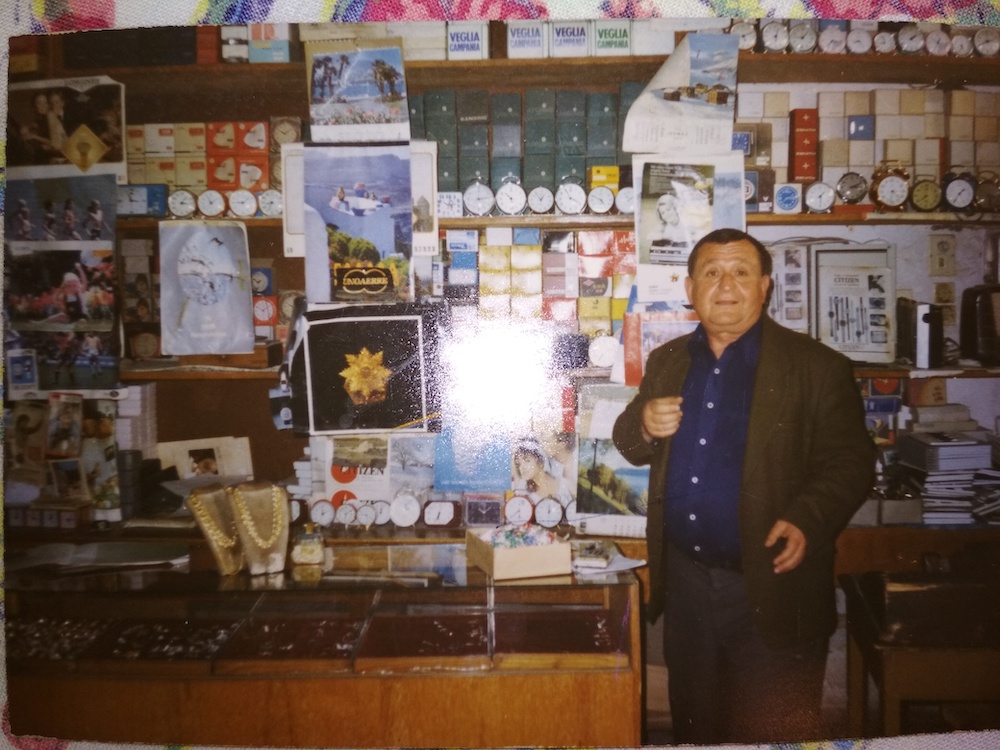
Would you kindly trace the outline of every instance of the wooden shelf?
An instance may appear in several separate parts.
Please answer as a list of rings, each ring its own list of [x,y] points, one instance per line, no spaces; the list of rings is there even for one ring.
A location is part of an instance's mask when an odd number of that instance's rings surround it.
[[[167,221],[181,221],[170,217],[121,217],[116,220],[117,226],[123,229],[148,229],[157,228],[160,222]],[[262,228],[266,227],[283,229],[283,220],[279,218],[255,218],[243,219],[235,217],[224,216],[219,220],[241,221],[251,228]],[[193,217],[189,220],[199,221],[200,217]]]
[[[232,368],[206,369],[180,366],[168,368],[154,369],[150,368],[132,369],[126,369],[124,362],[120,373],[120,379],[123,383],[168,380],[263,380],[276,381],[278,377],[278,367],[263,369],[244,369]]]

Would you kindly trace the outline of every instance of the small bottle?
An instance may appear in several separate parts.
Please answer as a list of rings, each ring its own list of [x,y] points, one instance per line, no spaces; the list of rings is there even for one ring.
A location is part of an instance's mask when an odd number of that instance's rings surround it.
[[[308,521],[296,535],[290,555],[293,565],[322,565],[324,561],[324,547],[323,536],[314,523]]]

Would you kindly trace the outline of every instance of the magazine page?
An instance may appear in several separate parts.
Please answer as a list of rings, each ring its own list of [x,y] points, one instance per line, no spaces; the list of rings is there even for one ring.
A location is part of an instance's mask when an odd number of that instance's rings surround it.
[[[647,153],[673,150],[679,153],[714,153],[729,151],[732,145],[738,53],[738,40],[735,35],[695,33],[686,35],[630,108],[626,118],[622,140],[622,150],[635,153]]]

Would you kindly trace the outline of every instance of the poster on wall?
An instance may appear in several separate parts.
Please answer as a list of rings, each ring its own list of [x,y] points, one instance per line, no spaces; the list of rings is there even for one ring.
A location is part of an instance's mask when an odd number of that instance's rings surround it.
[[[84,78],[59,79],[12,84],[8,87],[8,121],[7,166],[10,178],[92,176],[106,174],[113,175],[118,183],[125,183],[127,171],[123,141],[124,125],[124,85],[104,76],[92,76]]]
[[[402,42],[398,39],[375,39],[366,46],[366,40],[342,41],[326,40],[308,41],[304,44],[310,105],[310,134],[314,142],[339,142],[408,141],[410,136],[407,94],[403,63]]]
[[[303,177],[306,295],[309,302],[404,302],[413,300],[411,260],[413,231],[413,211],[409,144],[345,145],[332,146],[309,144],[303,152]]]
[[[245,224],[235,221],[175,221],[159,223],[162,353],[176,355],[249,353],[253,351],[254,339],[249,253]]]

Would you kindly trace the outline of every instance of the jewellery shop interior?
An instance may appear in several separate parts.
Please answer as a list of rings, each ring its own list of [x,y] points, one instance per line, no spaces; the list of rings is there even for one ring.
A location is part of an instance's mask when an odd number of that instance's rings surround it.
[[[715,227],[746,228],[775,258],[769,317],[851,358],[870,434],[880,447],[870,496],[837,540],[840,671],[832,652],[824,700],[832,738],[1000,727],[996,569],[1000,515],[1000,29],[923,23],[761,19],[611,19],[575,21],[270,24],[119,30],[19,37],[10,40],[4,239],[4,500],[6,661],[11,723],[16,734],[115,742],[381,747],[663,744],[671,736],[659,623],[649,626],[645,529],[649,468],[628,465],[610,439],[613,422],[636,392],[650,350],[698,325],[683,288],[690,244]],[[994,676],[957,682],[934,671],[969,649]],[[893,665],[912,651],[925,655],[901,681]]]

